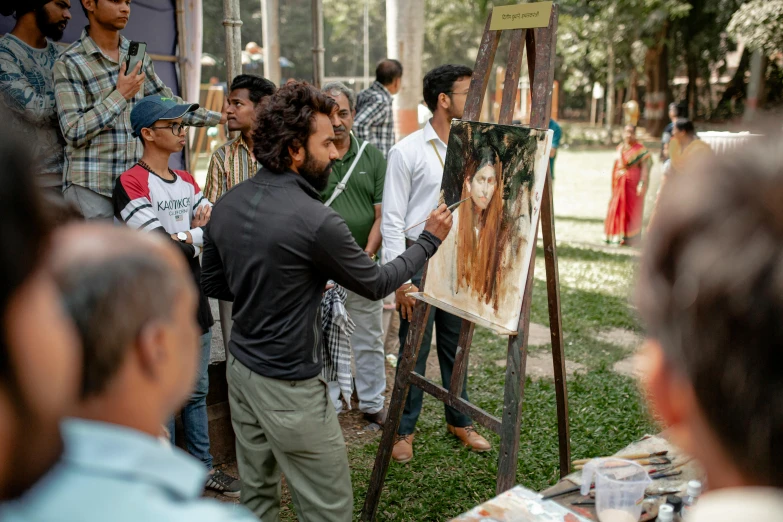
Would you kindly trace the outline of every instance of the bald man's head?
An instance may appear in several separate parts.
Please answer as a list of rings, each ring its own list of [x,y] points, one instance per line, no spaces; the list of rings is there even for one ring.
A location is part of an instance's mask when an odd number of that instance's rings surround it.
[[[62,293],[67,310],[74,320],[82,340],[84,351],[83,376],[81,390],[82,400],[101,394],[116,376],[148,326],[155,324],[188,329],[195,323],[197,296],[191,275],[185,261],[165,236],[141,233],[127,229],[107,225],[83,224],[63,228],[55,234],[52,253],[55,277]],[[175,324],[183,321],[176,315],[179,306],[186,306],[182,316],[189,317],[186,325]]]

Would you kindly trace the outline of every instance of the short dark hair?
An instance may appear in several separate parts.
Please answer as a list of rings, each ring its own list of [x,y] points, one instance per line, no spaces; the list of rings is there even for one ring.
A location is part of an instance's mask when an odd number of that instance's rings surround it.
[[[230,86],[230,91],[241,89],[247,89],[249,92],[249,99],[255,104],[259,103],[264,97],[274,94],[276,88],[273,82],[261,76],[248,74],[242,74],[235,77]]]
[[[258,112],[258,121],[253,139],[255,156],[263,166],[276,173],[281,173],[289,169],[292,163],[289,148],[306,147],[309,136],[314,132],[316,114],[331,115],[338,107],[333,99],[307,83],[294,81],[286,84],[278,89],[276,93],[263,100]]]
[[[636,300],[650,337],[659,343],[672,370],[690,381],[702,413],[724,450],[744,476],[764,485],[783,487],[783,371],[780,355],[783,344],[783,164],[783,139],[778,135],[746,146],[743,152],[705,160],[685,176],[676,177],[665,185],[642,258]]]
[[[670,103],[668,107],[670,113],[673,110],[677,112],[679,115],[679,106],[678,104],[673,102],[674,103]]]
[[[101,394],[115,377],[125,361],[128,350],[145,325],[154,319],[171,317],[173,307],[182,289],[182,279],[172,276],[171,269],[159,255],[151,255],[147,252],[107,256],[103,258],[86,262],[82,259],[64,267],[58,267],[56,277],[68,312],[74,321],[83,345],[83,367],[81,390],[81,399],[92,397]]]
[[[674,126],[676,129],[689,135],[695,135],[696,131],[695,132],[695,127],[692,121],[684,118],[680,118],[674,122]]]
[[[13,394],[17,388],[16,374],[11,366],[4,321],[11,300],[18,290],[23,286],[38,267],[48,243],[51,228],[45,214],[39,190],[35,184],[35,173],[31,167],[34,161],[25,144],[9,131],[4,130],[0,132],[0,222],[0,235],[3,239],[3,248],[0,252],[0,341],[0,382],[6,383]]]
[[[403,73],[403,66],[398,60],[392,59],[384,59],[379,62],[376,67],[376,81],[385,86],[392,84],[396,79],[402,77]]]
[[[472,76],[473,72],[471,68],[463,65],[451,64],[446,64],[433,69],[426,74],[423,81],[423,95],[425,103],[429,109],[434,113],[437,107],[438,98],[441,93],[451,94],[454,83],[462,78]]]

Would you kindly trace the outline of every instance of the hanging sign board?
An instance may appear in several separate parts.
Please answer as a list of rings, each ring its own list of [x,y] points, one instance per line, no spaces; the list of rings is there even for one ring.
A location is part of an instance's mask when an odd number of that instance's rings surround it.
[[[503,30],[516,29],[539,28],[548,27],[553,3],[552,1],[542,2],[528,3],[516,5],[494,7],[490,26],[490,30]]]

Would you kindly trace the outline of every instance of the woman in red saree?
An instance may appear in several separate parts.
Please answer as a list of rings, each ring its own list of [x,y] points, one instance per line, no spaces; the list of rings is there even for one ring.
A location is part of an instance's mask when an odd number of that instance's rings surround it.
[[[637,244],[641,236],[642,222],[645,195],[649,182],[649,169],[651,157],[646,148],[636,140],[636,127],[628,125],[624,128],[623,135],[624,141],[617,148],[618,156],[614,164],[612,175],[612,195],[605,224],[605,230],[608,242],[618,242],[622,245],[629,246]]]

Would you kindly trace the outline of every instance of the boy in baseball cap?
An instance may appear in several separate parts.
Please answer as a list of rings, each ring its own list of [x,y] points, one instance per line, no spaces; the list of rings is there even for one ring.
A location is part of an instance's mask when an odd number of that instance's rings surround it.
[[[214,322],[207,299],[200,287],[201,270],[199,259],[203,242],[203,228],[209,221],[213,205],[203,196],[195,180],[188,172],[171,170],[168,165],[171,155],[180,153],[186,144],[186,126],[182,122],[183,116],[197,109],[198,104],[178,104],[174,99],[158,96],[150,96],[140,100],[131,113],[131,125],[134,135],[142,140],[144,152],[137,164],[118,178],[113,194],[115,219],[139,230],[165,233],[178,246],[189,264],[199,291],[198,323],[201,328],[201,346],[198,377],[194,393],[181,412],[187,451],[192,455],[201,460],[210,472],[206,486],[228,496],[239,497],[240,481],[212,468],[206,405],[206,396],[209,388],[208,367],[210,359],[211,329]],[[172,441],[174,437],[173,418],[169,425]]]

